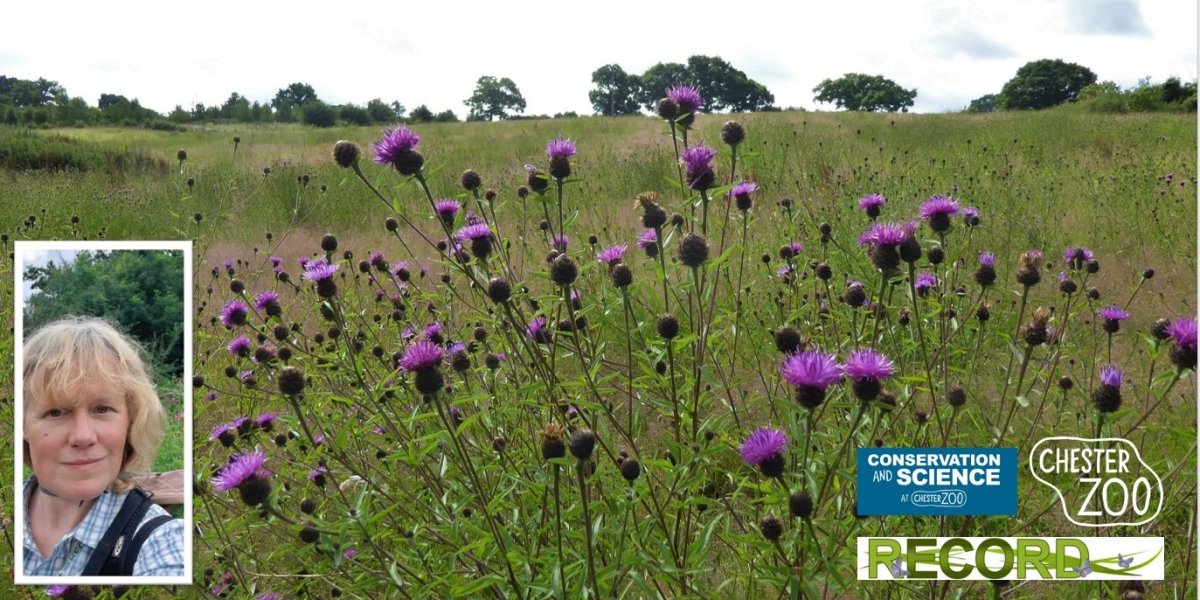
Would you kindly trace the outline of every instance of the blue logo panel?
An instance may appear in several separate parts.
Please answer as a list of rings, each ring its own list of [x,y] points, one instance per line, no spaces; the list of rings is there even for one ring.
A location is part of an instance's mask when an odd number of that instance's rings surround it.
[[[858,512],[862,515],[1017,515],[1017,448],[860,448],[857,452],[857,478]]]

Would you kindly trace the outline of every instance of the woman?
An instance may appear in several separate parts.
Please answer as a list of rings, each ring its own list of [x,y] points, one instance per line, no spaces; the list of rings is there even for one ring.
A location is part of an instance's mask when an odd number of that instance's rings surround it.
[[[164,434],[164,413],[146,364],[139,356],[136,344],[104,321],[92,318],[68,317],[41,327],[25,341],[23,373],[24,410],[23,419],[24,462],[34,473],[25,485],[24,574],[28,576],[114,575],[153,576],[184,575],[183,521],[171,517],[133,485],[132,474],[150,472]]]

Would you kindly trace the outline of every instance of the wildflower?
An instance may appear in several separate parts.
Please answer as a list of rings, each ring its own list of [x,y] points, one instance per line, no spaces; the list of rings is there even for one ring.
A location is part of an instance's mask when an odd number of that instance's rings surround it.
[[[925,272],[917,274],[913,283],[915,289],[919,295],[924,296],[928,293],[929,290],[937,286],[938,282],[936,276],[931,273]]]
[[[845,294],[843,298],[846,303],[853,308],[857,308],[865,306],[868,300],[864,284],[858,281],[848,281]]]
[[[1172,362],[1180,369],[1190,369],[1195,370],[1197,362],[1197,322],[1195,317],[1184,317],[1173,321],[1164,329],[1174,344],[1168,355]]]
[[[785,462],[785,452],[788,441],[786,434],[782,431],[770,428],[759,428],[751,433],[743,442],[740,448],[740,454],[743,461],[749,466],[758,468],[765,475],[769,477],[780,477],[783,473]]]
[[[303,268],[305,272],[302,276],[303,280],[318,282],[331,279],[333,275],[341,266],[337,264],[330,264],[325,258],[320,258],[304,262]]]
[[[334,146],[332,154],[336,163],[343,168],[348,168],[356,166],[358,161],[360,152],[358,146],[352,142],[345,140],[339,140]]]
[[[460,202],[450,199],[442,199],[434,203],[434,210],[436,214],[445,226],[450,227],[454,222],[456,216],[461,208]]]
[[[575,143],[568,139],[557,138],[549,143],[546,148],[546,152],[550,160],[549,174],[559,180],[569,177],[571,173],[571,169],[569,158],[576,153],[576,148]]]
[[[289,366],[282,369],[277,376],[277,382],[281,393],[290,396],[295,396],[301,393],[306,385],[305,374],[298,368],[293,366]]]
[[[351,547],[344,551],[343,556],[346,560],[352,559],[358,555],[357,548]]]
[[[568,446],[572,454],[581,461],[585,461],[590,459],[593,452],[596,441],[596,436],[594,432],[589,429],[583,428],[575,431],[570,438]]]
[[[242,499],[248,506],[257,506],[266,500],[270,492],[270,472],[265,469],[264,465],[266,458],[265,454],[260,450],[255,450],[237,456],[219,472],[212,482],[214,491],[221,492],[238,489]]]
[[[764,538],[769,541],[775,542],[782,536],[783,530],[782,524],[776,516],[772,515],[766,515],[759,521],[760,532]]]
[[[531,320],[526,329],[527,337],[537,343],[546,344],[550,343],[551,338],[550,333],[547,327],[547,322],[545,316],[538,316]]]
[[[750,194],[754,193],[758,191],[758,186],[756,182],[742,181],[737,184],[729,191],[727,195],[734,198],[738,210],[745,212],[751,208],[752,204]]]
[[[642,219],[642,223],[645,228],[652,229],[656,229],[660,228],[667,223],[668,216],[665,210],[657,203],[655,194],[651,192],[643,192],[636,197],[643,210]]]
[[[564,457],[566,453],[566,445],[562,439],[563,431],[562,427],[555,423],[549,423],[543,430],[541,447],[543,458],[547,460]]]
[[[560,233],[552,236],[551,245],[553,249],[561,253],[566,252],[570,242],[570,238],[565,234]]]
[[[731,120],[724,123],[721,129],[720,133],[722,141],[731,147],[735,147],[743,141],[745,137],[745,131],[743,126],[736,121]]]
[[[687,182],[689,189],[701,191],[706,190],[711,187],[715,181],[715,174],[712,167],[711,162],[717,155],[716,151],[703,144],[698,144],[684,150],[680,157],[685,167]]]
[[[989,252],[985,252],[978,255],[979,267],[975,274],[976,281],[983,287],[991,286],[996,281],[996,273],[994,268],[995,260],[995,255]]]
[[[1017,282],[1026,287],[1030,287],[1040,282],[1041,277],[1040,270],[1044,260],[1042,252],[1038,249],[1029,250],[1022,254],[1021,259],[1021,265],[1016,276]]]
[[[250,310],[246,303],[234,298],[228,302],[221,310],[221,322],[225,324],[225,329],[232,329],[246,322],[246,315]]]
[[[253,300],[253,306],[257,311],[264,312],[268,315],[276,317],[283,313],[279,304],[279,294],[273,290],[264,290],[256,295]]]
[[[488,297],[495,303],[503,303],[508,301],[511,297],[512,289],[511,285],[504,279],[496,277],[492,279],[489,283],[487,290]]]
[[[402,370],[414,374],[414,383],[417,391],[424,395],[430,395],[440,391],[444,384],[444,379],[438,368],[443,358],[443,352],[436,344],[430,341],[419,341],[408,348],[400,359],[399,364]]]
[[[653,258],[659,255],[658,235],[655,229],[646,229],[639,237],[636,243],[637,247],[643,250],[649,258]]]
[[[490,254],[492,250],[490,228],[485,223],[478,223],[463,227],[454,235],[459,242],[469,242],[471,251],[474,256],[480,259],[486,259]]]
[[[806,519],[810,518],[813,511],[814,504],[811,496],[806,491],[798,491],[789,496],[789,508],[792,515],[797,518]]]
[[[793,354],[803,349],[804,343],[800,334],[793,326],[783,326],[774,332],[773,337],[775,345],[778,351],[786,355]]]
[[[622,264],[618,264],[611,269],[610,275],[614,286],[620,289],[628,288],[632,284],[633,276],[631,269],[626,265]]]
[[[669,340],[674,339],[678,335],[680,328],[678,319],[672,315],[668,314],[660,317],[657,321],[656,328],[659,336],[665,340]]]
[[[265,431],[271,431],[275,422],[277,419],[277,415],[273,412],[267,412],[261,413],[254,421],[255,424]]]
[[[1103,413],[1111,413],[1119,409],[1122,401],[1120,390],[1124,375],[1115,365],[1108,364],[1100,369],[1100,384],[1092,395],[1093,404],[1097,410]]]
[[[1109,306],[1100,309],[1097,313],[1104,321],[1103,326],[1103,330],[1109,334],[1118,333],[1120,326],[1120,322],[1129,319],[1129,313],[1117,306]]]
[[[236,438],[233,432],[235,429],[230,423],[223,423],[211,428],[209,440],[217,440],[225,447],[231,447]]]
[[[929,222],[930,227],[934,232],[941,233],[948,231],[951,225],[950,216],[959,213],[958,205],[955,200],[939,195],[933,195],[920,208],[920,215]]]
[[[570,257],[565,254],[561,254],[552,261],[550,268],[550,272],[551,280],[558,285],[563,286],[568,286],[574,283],[578,276],[578,268]]]
[[[435,368],[439,365],[443,357],[443,352],[437,345],[429,341],[419,341],[408,348],[402,357],[399,364],[404,371],[412,373]]]
[[[250,348],[252,344],[251,340],[247,337],[243,335],[239,335],[232,340],[227,346],[229,353],[236,356],[244,357],[248,356]]]
[[[856,397],[865,402],[875,399],[881,390],[881,382],[891,378],[895,370],[894,365],[886,356],[872,350],[859,350],[851,353],[843,367],[843,373],[852,381],[852,389]]]
[[[385,130],[382,139],[375,143],[375,154],[374,161],[378,164],[384,165],[391,164],[400,174],[408,176],[417,174],[423,165],[424,159],[415,149],[420,140],[420,136],[406,127],[402,126],[395,129]]]
[[[795,387],[797,400],[808,409],[816,408],[824,401],[827,387],[841,380],[842,374],[834,356],[816,351],[807,351],[787,356],[780,367],[780,375],[786,382]]]
[[[960,212],[963,216],[964,224],[968,227],[977,227],[980,223],[980,211],[974,207],[966,207]]]
[[[702,103],[702,99],[698,90],[694,87],[686,85],[679,85],[666,89],[667,98],[673,101],[678,107],[679,113],[684,114],[694,113],[701,109]]]
[[[1044,343],[1049,339],[1050,335],[1048,324],[1051,314],[1049,310],[1043,307],[1038,307],[1032,312],[1031,321],[1022,328],[1022,336],[1028,345],[1033,346],[1037,346]]]
[[[640,476],[641,472],[640,462],[633,458],[626,458],[619,463],[619,470],[622,476],[627,482],[632,483]]]
[[[688,267],[697,268],[703,265],[708,259],[709,253],[708,244],[704,237],[693,232],[686,235],[680,242],[678,248],[678,256],[681,263]]]
[[[596,254],[596,259],[600,262],[612,267],[621,262],[627,249],[627,245],[623,244],[606,247]]]
[[[865,196],[858,200],[858,207],[865,212],[869,218],[874,219],[880,215],[882,208],[886,202],[885,196],[876,193]]]
[[[858,238],[858,246],[869,246],[869,254],[873,264],[882,271],[893,271],[898,268],[901,258],[899,247],[913,238],[907,226],[902,224],[886,223],[875,223]],[[917,248],[918,258],[920,250],[918,244]]]

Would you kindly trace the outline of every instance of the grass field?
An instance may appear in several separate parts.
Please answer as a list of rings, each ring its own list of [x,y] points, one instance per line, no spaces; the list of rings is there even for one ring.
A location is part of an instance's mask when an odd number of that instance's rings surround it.
[[[1149,335],[1155,320],[1196,314],[1196,124],[1195,115],[1097,115],[1057,111],[979,115],[782,113],[737,115],[747,134],[734,167],[719,132],[727,116],[701,116],[679,145],[705,143],[719,151],[708,215],[699,194],[682,189],[670,129],[657,118],[608,118],[417,125],[428,188],[370,160],[377,130],[215,126],[174,133],[99,129],[59,130],[89,152],[126,150],[144,158],[132,163],[97,159],[87,172],[0,171],[0,231],[12,239],[195,239],[196,267],[196,474],[207,480],[236,456],[258,448],[265,453],[271,493],[266,502],[208,489],[196,501],[196,598],[235,583],[229,597],[346,595],[353,597],[693,597],[1117,597],[1116,582],[930,584],[855,582],[853,538],[884,535],[1163,536],[1167,581],[1146,583],[1153,597],[1195,595],[1196,376],[1168,363],[1170,343]],[[1015,446],[1022,458],[1043,435],[1096,436],[1130,438],[1162,480],[1167,501],[1150,524],[1093,530],[1069,524],[1054,496],[1021,466],[1017,517],[855,517],[854,446]],[[842,361],[853,349],[876,348],[895,363],[895,376],[883,384],[897,408],[859,399],[839,383],[818,410],[803,409],[781,376],[774,334],[786,326]],[[881,221],[908,221],[931,195],[946,195],[981,212],[979,227],[955,223],[945,236],[921,226],[922,259],[885,276],[855,242],[871,222],[856,205],[860,196],[886,195]],[[421,240],[447,237],[429,209],[434,198],[455,198],[479,212],[505,242],[488,259],[450,260]],[[453,356],[453,341],[471,342],[459,367],[444,366],[445,391],[424,394],[397,360],[426,337]],[[554,180],[545,198],[517,196],[529,163],[545,171],[547,141],[561,136],[577,143],[559,214]],[[784,478],[765,477],[738,458],[746,434],[770,425],[789,436]],[[663,261],[636,248],[643,212],[634,197],[648,190],[685,224],[662,229]],[[543,461],[540,449],[556,428],[596,431],[596,459]],[[566,286],[552,282],[542,221],[567,233],[579,277]],[[1125,370],[1121,408],[1099,420],[1091,399],[1101,365],[1112,362]],[[223,310],[244,285],[247,305],[264,289],[278,292],[280,315],[252,309],[245,324],[222,325]],[[610,244],[625,244],[635,283],[622,292],[592,255]],[[316,292],[296,260],[324,257],[338,265],[336,295]],[[1026,344],[1019,333],[1037,306],[1053,310],[1052,345]],[[330,157],[340,138],[358,143],[362,171],[388,203]],[[694,270],[675,259],[685,233],[705,231],[710,259]],[[746,178],[760,185],[750,212],[726,211],[725,185]],[[1015,280],[1022,252],[1044,250],[1040,284],[1024,289]],[[270,411],[279,417],[269,432],[253,426],[210,440],[213,427]],[[1095,254],[1099,272],[1068,269],[1062,249],[1083,244]],[[476,170],[496,199],[486,206],[458,184],[464,169]],[[811,522],[788,517],[790,495],[804,489],[817,501]],[[997,283],[984,289],[976,283],[977,253],[995,253]],[[878,314],[845,303],[848,281],[861,281]],[[1131,314],[1110,337],[1095,312],[1109,304]],[[516,290],[511,303],[495,303],[485,294],[491,278],[505,278]],[[641,476],[627,485],[616,465],[620,450],[641,461]],[[525,335],[525,325],[540,314],[554,333],[544,345]],[[914,295],[908,277],[919,269],[940,281],[928,294]],[[280,393],[286,366],[301,370],[304,394]],[[764,539],[759,524],[769,514],[786,522],[778,543]],[[668,312],[679,319],[680,336],[663,340],[657,321]],[[246,335],[256,361],[226,350],[237,335]],[[945,403],[957,385],[968,393],[961,410]],[[1058,272],[1080,285],[1074,294],[1060,293]],[[399,260],[410,262],[411,281],[393,274]],[[827,283],[813,275],[818,262],[835,273]],[[506,354],[496,370],[485,366],[485,355]],[[974,317],[982,301],[991,308],[985,325]],[[337,236],[337,250],[320,249],[326,233]],[[794,258],[779,251],[793,241],[804,247]],[[402,220],[394,236],[384,225],[388,216]],[[1074,381],[1073,392],[1055,385],[1064,374]],[[936,244],[948,260],[927,260]],[[269,258],[291,277],[280,281]]]

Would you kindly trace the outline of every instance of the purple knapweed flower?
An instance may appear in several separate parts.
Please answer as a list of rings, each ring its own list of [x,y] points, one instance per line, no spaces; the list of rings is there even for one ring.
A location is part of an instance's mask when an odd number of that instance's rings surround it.
[[[555,234],[551,239],[551,247],[561,253],[566,251],[570,243],[570,238],[565,234]]]
[[[986,252],[979,254],[978,259],[980,265],[986,267],[994,267],[995,261],[995,255],[989,252]]]
[[[374,162],[383,165],[393,163],[400,154],[413,151],[421,140],[420,136],[406,127],[402,126],[397,128],[383,131],[383,138],[374,144],[375,153]]]
[[[575,143],[569,139],[557,138],[548,143],[546,149],[546,153],[550,159],[563,158],[568,158],[576,154],[577,149]]]
[[[733,188],[726,195],[730,197],[747,196],[758,191],[759,187],[756,182],[748,181],[743,181],[733,186]]]
[[[888,223],[875,223],[864,232],[858,239],[858,245],[863,246],[890,246],[895,247],[905,242],[911,237],[904,224]]]
[[[311,481],[323,476],[328,473],[327,467],[323,466],[318,466],[317,468],[310,471],[307,476],[307,479]]]
[[[358,555],[358,551],[356,548],[352,547],[344,551],[343,556],[346,560],[352,559]]]
[[[757,467],[770,460],[784,456],[788,442],[787,435],[783,431],[764,427],[753,431],[743,442],[740,448],[740,454],[742,459],[748,466]]]
[[[1094,254],[1087,248],[1083,246],[1069,246],[1064,250],[1063,259],[1070,264],[1080,264],[1090,261],[1094,259]]]
[[[977,207],[966,207],[961,210],[964,222],[967,226],[972,227],[979,225],[981,213]]]
[[[959,210],[957,201],[940,195],[933,195],[920,207],[920,214],[923,219],[931,219],[936,215],[943,215],[948,216],[958,214]]]
[[[453,222],[461,207],[460,203],[451,199],[442,199],[434,203],[434,209],[437,215],[444,223],[449,224]]]
[[[268,307],[278,303],[279,299],[278,293],[273,290],[265,290],[258,293],[254,298],[253,302],[254,308],[258,311],[265,311]]]
[[[686,85],[678,85],[668,88],[666,91],[667,98],[675,102],[678,107],[681,114],[694,113],[700,109],[702,105],[702,98],[698,90],[694,87]]]
[[[537,316],[529,322],[526,331],[527,336],[532,340],[536,342],[543,343],[548,340],[549,334],[546,328],[547,322],[545,316]]]
[[[255,424],[262,428],[266,428],[274,424],[277,419],[277,415],[273,412],[268,411],[258,415],[255,419]]]
[[[230,431],[235,428],[228,423],[223,423],[213,427],[210,431],[210,435],[209,439],[210,441],[219,439],[223,434]]]
[[[337,264],[330,264],[322,257],[317,259],[308,261],[304,266],[305,272],[301,277],[305,280],[309,281],[318,282],[332,278],[334,274],[341,266]]]
[[[1102,385],[1115,388],[1119,388],[1123,382],[1123,373],[1114,365],[1110,364],[1102,367],[1100,371],[1100,378]]]
[[[923,293],[937,286],[938,282],[936,276],[931,273],[923,272],[917,274],[914,281],[914,287],[918,293]]]
[[[479,223],[480,224],[468,225],[460,229],[454,236],[461,242],[465,241],[486,238],[490,235],[490,230],[487,224]]]
[[[244,356],[248,354],[252,343],[250,339],[243,335],[239,335],[232,340],[227,346],[229,353],[236,356]]]
[[[790,276],[793,272],[792,267],[788,265],[784,265],[778,269],[776,273],[778,277],[783,278]]]
[[[1128,312],[1114,305],[1101,308],[1096,312],[1100,317],[1106,321],[1114,321],[1118,322],[1126,320],[1130,317]]]
[[[646,229],[639,237],[638,241],[636,242],[636,246],[640,249],[645,249],[649,246],[658,242],[658,238],[656,230],[652,229]]]
[[[779,371],[782,378],[793,387],[809,387],[823,389],[841,380],[842,372],[834,356],[817,351],[805,351],[786,357],[780,367]]]
[[[255,450],[237,456],[219,472],[212,482],[214,491],[224,492],[238,487],[251,478],[268,478],[270,474],[264,467],[266,456],[261,450]]]
[[[855,351],[850,354],[843,366],[843,371],[847,377],[854,381],[871,380],[881,381],[889,379],[894,374],[895,368],[891,361],[884,355],[873,350],[866,349]]]
[[[254,600],[278,600],[278,594],[274,592],[267,592],[256,597]]]
[[[858,201],[859,208],[868,214],[871,218],[877,217],[880,213],[882,208],[886,202],[885,196],[876,193],[861,197]]]
[[[698,144],[684,150],[680,157],[685,167],[689,189],[704,190],[711,186],[715,177],[711,163],[718,153],[704,144]]]
[[[60,597],[65,595],[72,589],[73,585],[60,584],[49,586],[45,592],[48,597]]]
[[[797,241],[791,241],[789,246],[794,256],[795,255],[800,254],[803,250],[803,244]]]
[[[621,244],[607,247],[596,254],[596,258],[599,262],[607,264],[611,266],[621,262],[627,249],[627,245]]]
[[[227,329],[232,329],[244,323],[249,310],[248,306],[241,299],[234,299],[223,306],[220,319]]]
[[[1197,321],[1195,317],[1184,317],[1172,321],[1166,328],[1167,335],[1179,346],[1188,349],[1195,353],[1197,349]]]
[[[441,363],[443,355],[442,350],[434,343],[427,341],[420,341],[409,347],[405,352],[400,361],[400,367],[407,372],[417,372],[433,368]]]

